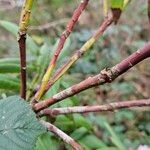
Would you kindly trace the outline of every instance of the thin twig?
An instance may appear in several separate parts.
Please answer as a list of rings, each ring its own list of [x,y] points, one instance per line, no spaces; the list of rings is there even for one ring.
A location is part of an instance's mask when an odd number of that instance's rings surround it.
[[[53,55],[46,72],[42,80],[42,83],[39,89],[35,95],[34,99],[37,100],[39,100],[43,94],[43,92],[44,92],[49,79],[54,68],[56,64],[57,59],[64,46],[66,40],[69,36],[73,29],[75,25],[83,11],[86,7],[88,3],[89,0],[81,0],[81,2],[77,9],[75,10],[71,19],[68,23],[66,29],[61,36],[57,47]]]
[[[40,122],[43,126],[47,128],[48,130],[49,131],[53,133],[59,137],[66,143],[70,145],[74,150],[83,150],[83,148],[73,139],[65,133],[59,129],[55,126],[50,123],[46,122],[42,120],[40,120]]]
[[[18,41],[19,42],[20,56],[21,70],[21,85],[20,94],[23,99],[26,99],[26,34],[19,34],[20,37]]]
[[[76,51],[73,55],[62,67],[57,70],[55,74],[54,74],[50,80],[47,85],[44,93],[49,90],[56,81],[64,75],[67,71],[80,57],[84,55],[85,52],[90,49],[97,40],[110,25],[113,21],[112,15],[110,14],[109,16],[104,19],[104,21],[103,21],[98,29],[93,35],[80,49]]]
[[[60,92],[48,99],[33,105],[33,109],[36,111],[42,110],[42,109],[46,108],[51,105],[65,99],[74,95],[81,92],[82,91],[90,88],[96,86],[111,82],[119,76],[121,75],[138,63],[147,58],[150,57],[150,42],[143,47],[132,54],[127,58],[120,62],[120,63],[109,69],[108,68],[101,71],[100,74],[96,75],[97,76],[90,77],[79,83],[65,90]]]
[[[139,107],[150,106],[150,99],[145,99],[141,100],[127,101],[120,102],[116,102],[102,105],[90,106],[80,106],[72,107],[60,108],[46,109],[42,110],[38,113],[38,117],[39,115],[40,117],[44,116],[44,115],[53,117],[57,115],[65,114],[76,113],[84,113],[95,112],[112,111],[117,109],[128,108],[135,107]]]
[[[20,94],[23,99],[26,99],[26,34],[29,22],[30,15],[32,6],[33,4],[33,0],[25,0],[23,5],[20,19],[19,27],[18,36],[18,40],[20,53],[20,57],[21,71],[21,87]]]

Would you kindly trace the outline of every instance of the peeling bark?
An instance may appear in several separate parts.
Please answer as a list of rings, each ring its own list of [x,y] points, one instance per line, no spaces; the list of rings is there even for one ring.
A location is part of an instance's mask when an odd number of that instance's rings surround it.
[[[146,99],[142,100],[126,101],[120,102],[116,102],[102,105],[90,106],[79,106],[73,107],[59,108],[47,109],[41,110],[38,114],[39,117],[45,116],[46,114],[46,116],[55,117],[57,115],[65,114],[78,113],[84,113],[95,112],[112,111],[117,109],[128,108],[137,107],[150,106],[150,99]]]

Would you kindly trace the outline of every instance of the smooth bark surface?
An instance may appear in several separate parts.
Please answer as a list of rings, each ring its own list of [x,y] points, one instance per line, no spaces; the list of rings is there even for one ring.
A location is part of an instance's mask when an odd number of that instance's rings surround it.
[[[42,120],[40,120],[40,123],[47,128],[47,130],[53,133],[57,136],[61,138],[64,142],[68,144],[75,150],[83,150],[83,148],[73,139],[65,133],[59,129],[55,126],[50,123],[46,122]]]
[[[33,0],[25,0],[22,8],[20,20],[19,27],[18,36],[18,40],[20,55],[20,65],[21,79],[21,83],[20,96],[24,99],[26,99],[26,33],[28,28],[30,15],[32,6],[33,4]]]

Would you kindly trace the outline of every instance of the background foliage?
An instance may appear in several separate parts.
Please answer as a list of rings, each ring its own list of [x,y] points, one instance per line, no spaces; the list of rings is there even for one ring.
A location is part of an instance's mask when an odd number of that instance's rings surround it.
[[[142,109],[122,110],[113,112],[81,115],[77,114],[64,116],[63,114],[52,120],[54,124],[75,139],[88,150],[125,150],[127,146],[129,150],[136,149],[141,144],[150,145],[150,113],[149,108],[140,108]],[[133,52],[138,48],[144,45],[150,39],[149,28],[149,24],[147,16],[147,4],[145,0],[138,1],[132,0],[130,4],[125,10],[117,26],[112,25],[84,57],[77,62],[62,79],[59,80],[51,90],[46,93],[45,98],[49,97],[55,93],[80,81],[90,75],[98,73],[102,69],[108,66],[112,66]],[[59,36],[65,28],[66,21],[71,17],[73,11],[79,2],[79,0],[70,1],[70,0],[44,0],[35,2],[28,33],[27,48],[28,80],[28,95],[30,95],[31,91],[39,84],[47,66],[50,58],[57,43]],[[73,97],[66,101],[60,102],[52,107],[62,107],[66,106],[103,104],[108,102],[138,99],[146,98],[150,97],[148,89],[149,85],[149,74],[148,60],[146,60],[111,84],[98,87],[86,91]],[[0,66],[0,97],[4,98],[8,96],[19,92],[19,55],[16,37],[18,28],[16,24],[18,24],[21,6],[20,8],[21,0],[15,0],[15,6],[8,9],[6,6],[12,3],[2,3],[3,9],[0,10]],[[92,0],[80,19],[74,31],[68,40],[65,46],[57,64],[58,67],[69,58],[69,56],[85,42],[96,29],[98,27],[103,15],[102,5],[100,1]],[[51,145],[51,150],[63,149],[71,149],[59,140],[52,134],[44,134],[39,138],[35,150],[48,150]]]

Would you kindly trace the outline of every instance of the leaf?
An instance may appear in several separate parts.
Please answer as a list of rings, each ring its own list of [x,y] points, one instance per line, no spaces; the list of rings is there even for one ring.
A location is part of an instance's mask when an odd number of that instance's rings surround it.
[[[87,132],[88,134],[88,132],[87,128],[83,127],[77,129],[71,134],[71,138],[72,137],[77,140],[81,139]]]
[[[111,8],[120,9],[122,10],[124,5],[124,0],[111,0]]]
[[[44,97],[47,98],[51,97],[52,96],[57,93],[60,87],[60,80],[58,80],[47,92]],[[55,106],[58,106],[56,103]]]
[[[29,104],[22,99],[17,96],[12,96],[5,99],[0,100],[0,145],[0,149],[7,150],[33,150],[36,141],[39,135],[40,135],[46,132],[45,128],[40,124],[36,118],[36,116],[29,106]]]
[[[107,123],[106,118],[98,116],[96,117],[92,115],[93,116],[89,116],[91,117],[90,120],[93,121],[99,126],[104,129],[108,129],[107,130],[111,135],[111,139],[113,143],[113,144],[117,146],[116,149],[116,150],[120,149],[118,150],[125,150],[125,148],[123,144],[120,140],[119,137],[117,137],[116,133],[115,133],[109,124]]]
[[[74,122],[68,117],[64,115],[61,115],[57,117],[55,123],[56,126],[62,130],[65,131],[69,132],[71,130],[72,131],[73,130],[75,126],[74,127]]]
[[[96,150],[120,150],[118,148],[114,147],[105,147],[107,148],[102,148]]]
[[[1,58],[0,60],[0,64],[13,64],[11,63],[15,64],[19,64],[20,62],[19,58]]]
[[[0,64],[20,64],[20,59],[18,58],[1,58],[0,60]],[[31,63],[29,62],[35,61],[35,58],[28,58],[27,61],[27,63]]]
[[[14,36],[17,37],[18,29],[19,29],[17,25],[11,22],[6,21],[2,20],[0,20],[0,26],[1,26],[9,32]],[[27,36],[27,49],[31,50],[32,53],[36,54],[38,49],[39,49],[39,48],[33,40],[28,34]]]
[[[47,44],[45,44],[41,46],[40,51],[40,55],[37,61],[38,69],[40,75],[39,79],[40,78],[41,80],[45,72],[45,70],[47,67],[49,62],[50,56],[49,52],[49,48]]]
[[[6,75],[0,74],[0,89],[10,90],[15,91],[20,89],[20,85],[19,80],[20,79]]]
[[[42,134],[38,139],[36,145],[37,146],[33,149],[36,150],[58,150],[58,142],[57,144],[56,140],[54,140],[47,132],[46,134]]]
[[[64,59],[68,54],[70,51],[69,50],[71,43],[71,39],[72,38],[68,37],[62,50],[59,56],[58,63],[57,61],[58,66],[61,65],[62,65],[62,61],[64,61]],[[56,52],[55,51],[57,48],[59,41],[59,39],[57,39],[54,45],[51,50],[50,56],[52,59],[52,55]]]
[[[20,71],[20,65],[18,64],[0,64],[0,73],[19,73]]]
[[[13,34],[16,38],[18,30],[19,29],[17,25],[13,23],[6,21],[0,20],[0,25],[4,28],[11,33],[12,33],[12,36]]]
[[[116,123],[120,123],[124,120],[129,121],[133,121],[136,116],[135,116],[134,112],[128,109],[127,110],[125,109],[123,110],[118,110],[120,111],[116,112],[114,118],[115,116],[115,121]]]
[[[0,64],[0,73],[20,73],[20,64],[10,63],[12,64],[8,63],[2,63],[4,64]],[[29,64],[27,67],[27,70],[31,70],[31,71],[35,69],[33,65]]]
[[[106,147],[106,145],[99,139],[94,135],[89,135],[85,136],[81,139],[80,140],[81,145],[82,143],[87,146],[90,150],[99,148]]]
[[[120,149],[118,150],[125,150],[126,149],[123,144],[120,140],[119,138],[113,130],[110,125],[106,122],[104,122],[105,128],[108,130],[112,137],[111,138],[112,142]]]
[[[64,58],[65,57],[66,57],[70,51],[69,50],[69,49],[71,45],[71,39],[72,38],[68,37],[62,50],[60,54],[59,59],[61,62]]]
[[[123,95],[128,95],[132,94],[135,90],[134,86],[133,85],[133,84],[127,82],[124,82],[120,83],[113,83],[111,86],[112,89],[118,93],[125,94]]]
[[[69,106],[75,106],[80,104],[80,101],[76,95],[75,96],[69,97],[66,101],[68,102]],[[61,86],[65,89],[71,86],[72,84],[72,82],[69,82],[69,79],[68,82],[66,82],[62,80],[61,81]],[[61,105],[61,107],[65,107],[67,106]],[[63,102],[65,101],[61,101]],[[63,103],[63,104],[64,104],[65,103]]]

